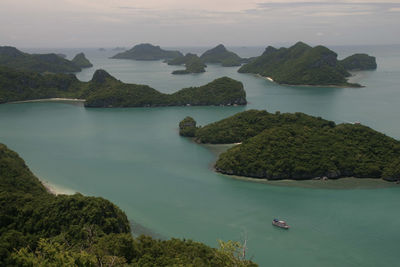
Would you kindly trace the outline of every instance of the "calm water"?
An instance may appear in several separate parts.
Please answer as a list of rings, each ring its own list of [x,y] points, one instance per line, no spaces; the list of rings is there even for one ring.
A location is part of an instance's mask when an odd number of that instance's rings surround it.
[[[226,68],[210,65],[204,75],[172,76],[171,71],[180,67],[166,65],[161,62],[144,62],[108,59],[115,51],[83,50],[95,66],[78,74],[79,79],[88,81],[96,68],[103,68],[122,81],[147,84],[163,92],[172,92],[184,87],[204,84],[222,76],[229,76],[244,83],[249,103],[248,107],[183,107],[116,109],[86,109],[79,105],[64,103],[32,103],[0,105],[0,141],[19,153],[38,177],[60,188],[107,198],[121,207],[131,219],[162,236],[191,238],[215,246],[217,239],[248,240],[248,255],[262,266],[396,266],[400,259],[398,251],[400,218],[398,204],[400,200],[400,186],[392,185],[386,188],[368,189],[330,189],[311,186],[282,186],[247,182],[229,178],[213,172],[211,168],[216,154],[206,146],[197,145],[177,134],[177,123],[187,115],[193,116],[200,124],[206,124],[247,109],[266,109],[270,111],[292,112],[299,111],[341,122],[359,121],[400,140],[400,124],[399,107],[400,47],[334,47],[340,58],[354,52],[367,52],[376,55],[379,67],[377,71],[359,73],[355,78],[366,88],[308,88],[279,86],[254,76],[236,73],[237,68]],[[274,217],[285,218],[292,227],[288,232],[271,226],[271,221]],[[258,55],[264,48],[231,48],[243,56]],[[78,50],[48,50],[66,53],[70,59]],[[183,51],[202,52],[204,48],[187,49]]]

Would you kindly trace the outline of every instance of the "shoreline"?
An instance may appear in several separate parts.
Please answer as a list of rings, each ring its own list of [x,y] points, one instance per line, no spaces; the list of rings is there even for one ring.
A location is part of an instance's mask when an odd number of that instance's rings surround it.
[[[72,102],[83,102],[87,101],[85,99],[71,98],[45,98],[41,99],[37,99],[27,100],[17,101],[7,102],[7,104],[14,104],[23,103],[40,102],[65,102],[63,101]]]
[[[206,148],[215,155],[215,160],[208,166],[212,171],[228,179],[231,179],[248,182],[279,186],[300,187],[304,188],[325,189],[367,189],[388,188],[399,187],[399,183],[384,180],[380,178],[367,178],[345,177],[334,179],[319,179],[313,178],[301,180],[288,179],[274,180],[269,180],[265,178],[258,178],[234,175],[230,175],[219,172],[215,169],[215,164],[220,154],[241,143],[236,143],[232,144],[199,144]]]
[[[38,178],[40,182],[45,188],[47,192],[51,194],[56,196],[59,195],[72,195],[76,193],[78,193],[77,192],[70,189],[64,188],[61,187],[50,183],[49,182]]]
[[[271,185],[277,186],[296,187],[304,188],[321,189],[367,189],[390,188],[399,187],[400,185],[394,182],[390,182],[379,178],[367,178],[345,177],[334,179],[316,179],[314,178],[302,180],[287,179],[277,180],[270,180],[263,178],[256,178],[241,176],[224,174],[217,171],[213,167],[213,171],[227,178],[236,180],[241,181]]]
[[[259,74],[254,74],[255,76],[271,82],[275,84],[283,86],[298,87],[309,87],[313,88],[313,87],[332,88],[359,88],[366,87],[362,85],[358,86],[342,85],[317,85],[299,84],[283,84],[276,82],[270,77],[263,76]]]

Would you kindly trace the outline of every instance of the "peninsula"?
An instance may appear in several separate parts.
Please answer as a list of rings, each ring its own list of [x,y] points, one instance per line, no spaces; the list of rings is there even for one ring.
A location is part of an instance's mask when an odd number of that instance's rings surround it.
[[[87,197],[78,193],[73,195],[54,195],[50,193],[28,168],[22,158],[16,153],[0,143],[0,219],[0,266],[135,266],[232,266],[240,262],[240,266],[257,266],[254,262],[237,257],[241,247],[236,241],[221,242],[221,248],[217,249],[195,241],[178,239],[160,240],[147,236],[132,237],[131,227],[126,214],[115,205],[109,201],[100,197]],[[225,244],[236,244],[236,249],[228,252],[223,248]]]
[[[85,99],[85,107],[144,107],[167,106],[198,105],[246,105],[246,95],[242,83],[227,77],[223,77],[215,80],[203,86],[186,88],[180,90],[172,94],[164,94],[146,85],[128,84],[121,82],[103,70],[97,70],[94,74],[92,80],[88,82],[81,82],[72,74],[47,74],[45,75],[32,72],[18,71],[8,68],[0,67],[0,103],[38,99],[55,98],[62,98]]]
[[[151,44],[146,43],[144,44],[139,44],[128,50],[117,54],[111,57],[111,58],[118,59],[122,59],[143,60],[155,60],[168,59],[172,59],[183,56],[182,52],[161,49],[160,46],[155,46]]]
[[[197,142],[217,144],[240,143],[219,156],[215,166],[216,171],[226,174],[273,180],[284,179],[300,180],[326,177],[331,178],[351,177],[362,178],[379,178],[389,181],[395,181],[400,180],[400,141],[394,139],[360,124],[341,124],[337,125],[333,122],[301,113],[269,113],[265,111],[249,110],[203,127],[196,127],[196,122],[191,118],[186,118],[180,125],[180,135],[194,137]]]
[[[19,70],[36,72],[41,73],[49,72],[52,73],[70,73],[77,72],[81,71],[82,66],[78,64],[82,58],[80,54],[77,55],[75,62],[64,58],[58,54],[51,53],[49,54],[31,54],[22,52],[15,47],[7,46],[0,46],[0,66],[12,68]]]
[[[302,42],[299,42],[288,48],[276,48],[269,46],[265,49],[264,53],[247,64],[244,65],[237,71],[241,73],[252,73],[267,77],[277,83],[291,85],[328,86],[359,87],[362,85],[347,82],[347,78],[352,75],[347,70],[362,69],[372,69],[376,68],[375,58],[367,55],[354,55],[341,61],[337,60],[337,54],[331,50],[321,45],[312,47]]]

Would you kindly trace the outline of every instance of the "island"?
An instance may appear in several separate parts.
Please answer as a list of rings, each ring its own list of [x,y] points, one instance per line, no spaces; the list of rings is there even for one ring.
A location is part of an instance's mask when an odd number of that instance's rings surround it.
[[[77,72],[81,71],[81,67],[78,66],[73,62],[64,58],[57,54],[52,53],[48,54],[33,54],[25,53],[21,51],[14,47],[8,46],[0,46],[0,66],[1,66],[27,71],[32,71],[42,73],[46,72],[57,73],[68,73]]]
[[[0,266],[7,266],[235,266],[257,266],[256,264],[239,256],[243,246],[238,242],[229,241],[225,242],[220,241],[220,248],[212,248],[202,243],[190,240],[173,238],[168,240],[161,240],[142,235],[135,238],[131,233],[131,225],[126,215],[119,207],[107,200],[100,197],[90,197],[77,193],[73,195],[56,195],[51,193],[30,170],[21,157],[5,145],[0,143],[0,221]],[[227,251],[227,245],[235,249]]]
[[[121,59],[144,60],[152,60],[171,59],[183,56],[182,52],[177,51],[165,50],[161,49],[160,46],[155,46],[151,44],[147,43],[143,44],[139,44],[128,50],[117,54],[111,57],[112,58],[117,59]]]
[[[356,55],[339,62],[337,58],[337,54],[331,50],[321,45],[312,47],[302,42],[299,42],[288,48],[275,48],[271,46],[267,47],[262,55],[252,60],[240,68],[237,72],[244,73],[251,73],[263,76],[279,84],[294,85],[321,86],[359,87],[362,85],[347,82],[347,78],[352,75],[347,71],[353,68],[354,59],[360,59],[364,60],[364,56]],[[372,59],[368,57],[368,63]],[[365,64],[362,60],[360,64]]]
[[[41,74],[33,72],[18,71],[13,69],[0,67],[0,103],[30,100],[36,99],[61,98],[83,99],[86,107],[145,107],[168,106],[213,105],[244,105],[247,103],[246,98],[246,94],[242,83],[227,77],[223,77],[215,80],[203,86],[186,88],[180,90],[172,94],[164,94],[146,85],[129,84],[119,81],[104,70],[96,70],[90,82],[83,82],[78,80],[74,74]]]
[[[193,137],[196,142],[203,143],[220,144],[239,143],[220,155],[215,165],[215,170],[224,174],[272,180],[287,179],[295,180],[350,177],[363,178],[377,178],[389,181],[400,181],[400,141],[396,140],[359,123],[353,124],[346,123],[337,125],[332,121],[300,113],[283,113],[277,112],[273,114],[266,111],[249,110],[203,127],[197,127],[193,118],[186,118],[180,125],[180,134],[184,136]]]
[[[91,62],[87,59],[84,53],[78,53],[72,60],[73,63],[77,66],[81,68],[88,68],[93,66]]]
[[[220,44],[215,47],[203,53],[200,57],[201,60],[206,63],[220,63],[222,66],[227,67],[236,66],[240,66],[243,60],[243,59],[233,52],[227,50],[224,45]]]
[[[345,69],[349,71],[370,70],[375,70],[377,67],[376,58],[367,54],[354,54],[340,61],[340,62]]]
[[[172,74],[184,74],[197,73],[201,73],[205,72],[205,68],[206,66],[200,58],[196,55],[191,54],[187,54],[184,58],[185,70],[177,70],[172,72]],[[176,60],[172,61],[175,64],[171,64],[171,62],[168,63],[169,65],[179,65],[175,63],[178,61]],[[176,59],[180,59],[182,58],[178,58]]]

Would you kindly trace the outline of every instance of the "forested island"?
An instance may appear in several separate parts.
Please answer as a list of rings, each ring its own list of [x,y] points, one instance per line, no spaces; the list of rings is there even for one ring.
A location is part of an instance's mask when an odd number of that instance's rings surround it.
[[[219,45],[203,53],[200,57],[201,60],[206,63],[219,63],[223,66],[225,67],[236,66],[240,66],[243,61],[243,59],[233,52],[227,50],[224,45],[220,44]]]
[[[362,85],[347,82],[347,78],[352,75],[347,70],[353,70],[360,69],[364,70],[369,69],[376,69],[376,63],[375,58],[364,54],[355,54],[341,61],[337,60],[337,54],[331,50],[321,45],[312,47],[302,42],[299,42],[291,47],[278,49],[271,46],[267,47],[262,55],[254,59],[240,68],[237,72],[244,73],[252,73],[271,78],[275,82],[280,84],[295,85],[328,86],[359,87]]]
[[[185,70],[177,70],[172,72],[172,74],[184,74],[197,73],[201,73],[205,72],[206,65],[203,62],[197,55],[189,53],[182,57],[179,57],[167,63],[170,65],[179,65],[184,64],[185,66]]]
[[[83,68],[88,67],[88,64],[92,65],[85,57],[83,53],[81,53],[75,56],[74,60],[71,61],[62,57],[65,55],[60,55],[52,53],[48,54],[33,54],[25,53],[21,51],[14,47],[8,46],[0,46],[0,66],[8,67],[19,70],[36,72],[43,73],[47,72],[54,73],[66,73],[79,72]],[[83,67],[82,63],[85,63]]]
[[[37,99],[56,98],[69,98],[86,99],[85,104],[86,107],[143,107],[166,106],[199,105],[242,105],[246,104],[246,95],[242,83],[227,77],[223,77],[215,80],[203,86],[186,88],[180,90],[172,94],[164,94],[146,85],[127,84],[118,80],[103,70],[97,70],[94,74],[92,80],[88,82],[81,82],[72,74],[41,74],[33,72],[19,71],[8,68],[0,67],[0,103]]]
[[[111,57],[111,58],[118,59],[122,59],[143,60],[155,60],[168,59],[172,59],[183,56],[182,52],[161,49],[160,46],[155,46],[151,44],[146,43],[144,44],[139,44],[128,50],[117,54]]]
[[[195,241],[178,239],[162,240],[154,239],[148,236],[133,237],[131,233],[131,227],[126,215],[114,204],[100,197],[87,197],[78,193],[73,195],[54,195],[48,192],[39,180],[32,173],[18,154],[0,143],[0,266],[159,266],[258,266],[241,255],[241,243],[230,241],[226,242],[220,241],[220,248],[216,249]]]
[[[277,112],[273,114],[266,111],[249,110],[203,127],[197,127],[193,118],[188,117],[180,123],[180,132],[182,136],[194,137],[195,142],[217,144],[240,143],[219,156],[215,166],[216,171],[226,174],[273,180],[284,179],[293,179],[298,180],[328,177],[327,178],[353,177],[360,178],[381,178],[388,181],[400,181],[400,141],[394,139],[360,124],[341,124],[337,125],[333,122],[301,113],[290,114]]]
[[[78,53],[72,60],[72,62],[76,65],[82,68],[88,68],[93,66],[93,65],[86,57],[84,53]]]

